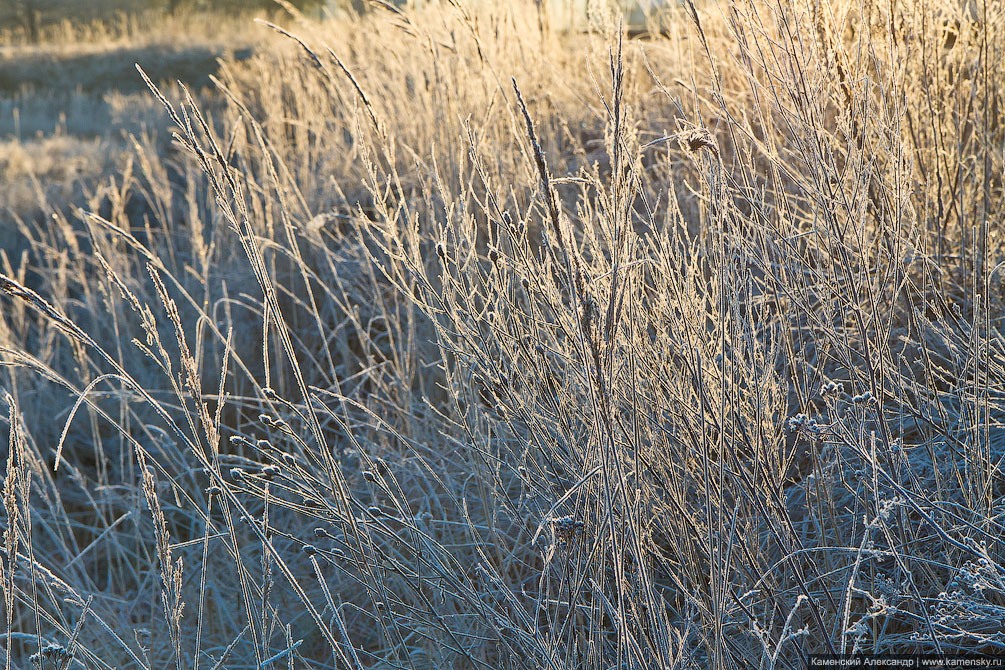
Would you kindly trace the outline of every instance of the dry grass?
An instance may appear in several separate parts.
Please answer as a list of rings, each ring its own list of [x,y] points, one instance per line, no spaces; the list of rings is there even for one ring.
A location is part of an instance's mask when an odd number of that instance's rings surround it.
[[[1004,651],[1005,361],[1001,324],[1003,99],[1001,5],[784,1],[772,5],[735,1],[673,10],[660,37],[625,41],[613,19],[598,16],[590,34],[563,34],[527,4],[448,3],[321,24],[291,16],[269,48],[221,67],[215,81],[227,104],[209,114],[182,90],[159,100],[177,133],[171,153],[142,141],[101,197],[17,226],[20,254],[0,253],[0,356],[10,438],[3,501],[4,656],[17,668],[45,658],[45,667],[652,668],[802,667],[805,653],[833,651]]]
[[[220,58],[236,63],[247,59],[258,49],[280,48],[273,32],[253,24],[253,15],[230,16],[201,12],[180,12],[176,15],[149,13],[119,13],[103,21],[64,20],[46,25],[39,42],[29,42],[15,30],[0,34],[0,169],[5,178],[0,183],[0,214],[4,220],[26,218],[55,209],[71,209],[84,202],[97,212],[109,181],[128,171],[135,140],[169,159],[170,128],[161,105],[150,93],[134,66],[141,63],[151,78],[175,101],[182,99],[182,86],[188,88],[208,114],[216,113],[222,97],[213,87],[209,76],[218,71]]]

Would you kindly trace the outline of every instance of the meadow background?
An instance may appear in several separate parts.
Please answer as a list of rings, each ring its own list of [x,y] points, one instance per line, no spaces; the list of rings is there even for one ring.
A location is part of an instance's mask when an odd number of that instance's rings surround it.
[[[14,0],[0,29],[0,388],[7,439],[0,519],[0,659],[3,668],[796,668],[819,652],[1005,652],[1005,349],[1002,332],[1005,7],[999,1],[731,0],[667,5],[645,26],[624,24],[619,8],[595,1],[571,24],[544,3],[454,0],[406,6],[372,1],[325,13],[315,7],[84,3],[64,16]]]

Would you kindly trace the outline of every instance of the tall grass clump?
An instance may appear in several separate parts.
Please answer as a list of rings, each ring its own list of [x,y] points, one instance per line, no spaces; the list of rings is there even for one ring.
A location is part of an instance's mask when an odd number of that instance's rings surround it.
[[[19,227],[23,254],[2,253],[0,349],[10,445],[3,494],[4,663],[39,667],[656,668],[800,667],[809,652],[1002,652],[1005,647],[1003,348],[1001,320],[1003,97],[1001,3],[732,2],[669,9],[660,34],[632,41],[614,14],[596,8],[588,32],[565,31],[535,4],[442,3],[406,11],[380,2],[373,12],[320,23],[290,11],[284,26],[262,21],[256,29],[285,39],[245,61],[224,63],[214,82],[228,104],[207,115],[190,95],[170,101],[147,79],[176,132],[169,155],[138,139],[128,169],[78,210],[54,210]]]

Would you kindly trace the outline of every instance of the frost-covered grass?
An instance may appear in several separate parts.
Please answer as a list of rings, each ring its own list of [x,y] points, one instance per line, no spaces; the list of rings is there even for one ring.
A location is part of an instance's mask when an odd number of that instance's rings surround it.
[[[997,4],[733,2],[675,9],[664,35],[628,41],[602,12],[588,34],[558,32],[528,3],[454,3],[319,23],[289,15],[278,29],[250,24],[261,45],[249,59],[226,61],[216,74],[219,106],[150,83],[174,144],[137,140],[101,192],[11,225],[0,260],[0,381],[9,409],[10,448],[3,489],[0,647],[16,668],[44,658],[47,667],[660,668],[802,667],[804,653],[834,651],[1005,650],[1004,353],[1001,332],[1003,118],[1003,14]]]

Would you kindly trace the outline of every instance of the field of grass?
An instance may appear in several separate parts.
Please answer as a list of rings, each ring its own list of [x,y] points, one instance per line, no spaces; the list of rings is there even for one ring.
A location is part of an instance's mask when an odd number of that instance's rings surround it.
[[[532,2],[448,1],[406,10],[378,3],[369,13],[321,21],[289,11],[268,24],[232,17],[165,18],[95,40],[71,25],[60,40],[0,47],[0,387],[9,442],[0,497],[0,668],[545,668],[549,669],[804,668],[808,653],[1005,653],[1005,389],[1003,183],[1005,172],[1005,9],[1000,1],[726,0],[668,8],[662,34],[630,39],[615,15],[594,2],[589,31],[564,31]],[[76,127],[65,106],[77,101],[109,116]]]
[[[67,20],[43,24],[39,41],[33,42],[0,19],[0,175],[0,207],[7,215],[28,216],[44,210],[100,202],[109,179],[123,172],[137,141],[160,155],[170,142],[169,123],[162,106],[151,94],[134,67],[139,62],[173,101],[181,98],[179,82],[188,88],[207,113],[215,113],[223,96],[213,87],[210,77],[220,69],[219,59],[234,63],[249,59],[264,39],[268,42],[268,31],[252,23],[254,16],[223,16],[194,12],[131,14],[118,12],[103,20]]]

